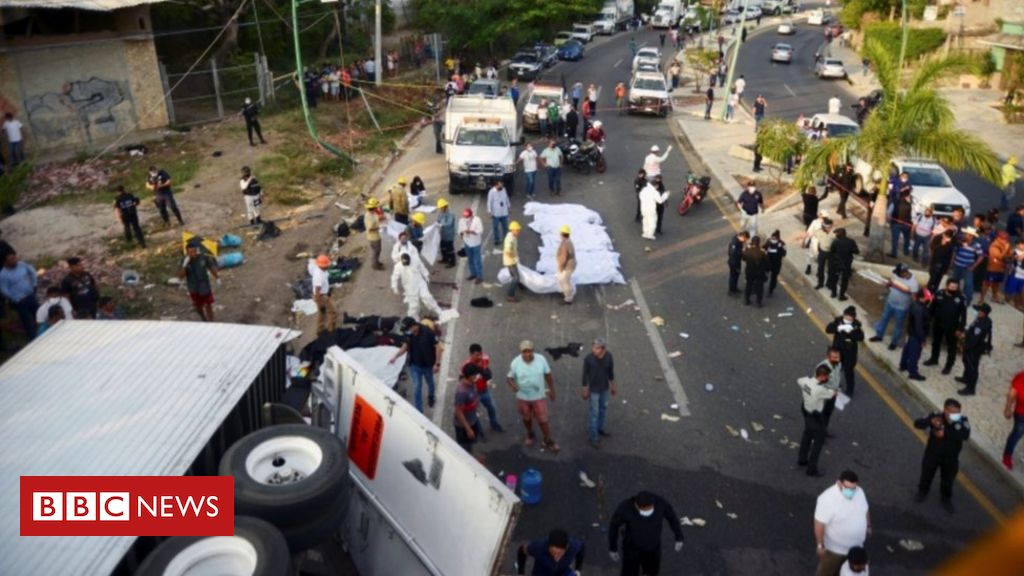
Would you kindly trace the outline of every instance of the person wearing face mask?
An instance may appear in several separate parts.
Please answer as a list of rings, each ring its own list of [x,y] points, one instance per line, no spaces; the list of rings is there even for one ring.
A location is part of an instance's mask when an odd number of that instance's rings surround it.
[[[855,546],[849,549],[847,557],[840,570],[839,576],[869,576],[868,556],[866,550],[861,546]]]
[[[769,280],[767,296],[771,297],[778,284],[778,279],[781,272],[782,263],[787,253],[785,246],[785,242],[781,240],[781,234],[779,230],[775,230],[769,238],[765,246],[765,250],[767,254],[769,263]]]
[[[907,341],[902,351],[899,366],[899,371],[907,371],[909,380],[924,381],[927,379],[919,372],[918,364],[924,344],[927,340],[929,316],[926,300],[928,296],[926,290],[922,289],[915,293],[908,312],[907,331]]]
[[[863,546],[866,539],[871,533],[871,524],[869,508],[865,493],[859,486],[859,479],[856,473],[850,470],[844,470],[836,483],[826,489],[818,496],[815,509],[813,530],[815,539],[818,562],[815,576],[834,576],[838,574],[849,553],[854,547]]]
[[[645,490],[621,502],[614,512],[609,527],[609,551],[611,559],[616,562],[622,560],[621,576],[657,576],[660,570],[661,558],[661,541],[662,523],[667,522],[675,537],[674,551],[678,552],[682,550],[684,538],[677,515],[670,504],[659,496]],[[622,554],[619,553],[619,539],[622,532]]]
[[[981,356],[985,354],[990,354],[992,350],[992,322],[990,318],[991,308],[989,304],[984,303],[972,306],[978,313],[975,319],[967,328],[963,334],[963,375],[955,378],[957,382],[964,384],[964,388],[957,391],[958,395],[974,395],[979,375]]]
[[[737,207],[739,208],[741,221],[740,228],[749,231],[752,236],[758,235],[758,219],[759,213],[764,209],[764,200],[762,194],[758,191],[754,182],[749,180],[745,189],[740,195],[737,200]]]
[[[525,574],[527,558],[531,556],[534,560],[531,576],[579,576],[583,564],[585,552],[585,546],[583,542],[575,538],[570,538],[565,530],[556,529],[551,531],[547,538],[541,538],[521,545],[517,551],[517,557],[515,566],[517,574],[521,575]]]
[[[926,499],[936,472],[941,470],[940,483],[941,504],[950,514],[955,511],[951,500],[953,485],[959,469],[958,459],[964,442],[969,439],[971,431],[968,419],[961,414],[961,405],[957,400],[950,398],[945,401],[942,412],[934,412],[924,417],[916,419],[914,423],[915,428],[928,431],[928,439],[921,466],[921,473],[915,502],[922,502]]]
[[[413,261],[409,253],[402,253],[394,268],[391,280],[391,286],[394,293],[402,296],[407,307],[406,316],[419,320],[421,303],[437,316],[441,316],[441,309],[429,291],[426,280],[419,264]]]
[[[842,370],[841,357],[838,350],[830,347],[827,352],[826,358],[818,364],[818,367],[824,366],[829,368],[830,372],[828,381],[823,385],[830,390],[838,392],[841,387]],[[834,396],[825,401],[823,409],[823,415],[825,428],[827,429],[830,422],[831,416],[834,411],[836,401],[836,397]]]
[[[924,366],[937,366],[943,343],[945,343],[947,350],[947,359],[941,373],[947,375],[951,372],[957,358],[957,349],[958,333],[962,333],[966,322],[967,302],[959,291],[959,282],[954,279],[949,279],[944,290],[937,293],[929,307],[932,324],[932,344],[930,357],[924,362]]]
[[[147,179],[146,187],[154,193],[154,201],[159,211],[161,217],[165,225],[169,225],[170,221],[168,211],[168,206],[179,222],[180,224],[184,224],[182,217],[171,188],[171,177],[168,172],[155,166],[150,166]]]
[[[855,306],[848,306],[841,316],[837,317],[827,325],[826,330],[827,334],[833,334],[832,347],[839,351],[845,386],[845,394],[853,398],[855,385],[855,369],[858,358],[858,344],[864,340],[864,334],[861,324],[856,317],[857,312]]]
[[[801,410],[804,422],[804,427],[798,451],[798,466],[807,466],[806,475],[813,477],[818,477],[822,476],[818,468],[818,460],[826,438],[825,402],[836,397],[837,391],[827,386],[832,371],[830,367],[825,365],[816,366],[814,377],[805,377],[798,379],[797,383],[800,388],[802,396]]]

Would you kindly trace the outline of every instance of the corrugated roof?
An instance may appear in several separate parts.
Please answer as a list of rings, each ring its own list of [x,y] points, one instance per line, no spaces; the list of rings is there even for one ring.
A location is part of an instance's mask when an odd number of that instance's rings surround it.
[[[2,0],[0,6],[7,8],[65,9],[70,8],[95,11],[111,11],[146,4],[162,3],[167,0]]]
[[[280,345],[292,338],[293,331],[275,327],[189,322],[125,321],[75,321],[58,324],[0,367],[0,439],[0,510],[8,511],[0,516],[0,574],[108,575],[135,540],[131,537],[19,537],[19,475],[182,475]]]

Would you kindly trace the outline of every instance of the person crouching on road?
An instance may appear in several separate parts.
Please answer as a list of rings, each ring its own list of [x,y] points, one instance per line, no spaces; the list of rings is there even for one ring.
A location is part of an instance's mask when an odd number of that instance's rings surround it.
[[[620,503],[613,514],[609,527],[609,555],[614,562],[622,561],[621,576],[656,576],[660,573],[661,553],[661,534],[663,522],[668,524],[675,537],[674,551],[680,552],[683,547],[684,538],[677,515],[670,504],[661,497],[647,491],[642,491]],[[622,532],[622,554],[618,553],[620,532]]]
[[[317,306],[317,335],[327,331],[333,332],[336,328],[337,318],[335,309],[330,297],[330,286],[328,269],[331,264],[330,258],[325,254],[320,254],[316,260],[316,266],[312,276],[313,298]]]
[[[571,231],[569,225],[563,225],[560,230],[562,240],[557,251],[556,260],[558,282],[564,298],[563,304],[569,305],[573,303],[576,290],[572,280],[572,276],[576,268],[576,254],[573,242],[570,237]]]
[[[407,307],[406,316],[420,321],[420,307],[421,303],[440,318],[441,309],[427,287],[427,278],[421,268],[422,264],[418,260],[414,261],[411,253],[402,253],[399,258],[399,262],[395,265],[391,279],[391,286],[394,293],[402,296]]]
[[[247,166],[243,166],[240,185],[245,203],[246,213],[250,225],[262,223],[261,215],[262,195],[262,187],[255,177],[252,176],[251,169]]]

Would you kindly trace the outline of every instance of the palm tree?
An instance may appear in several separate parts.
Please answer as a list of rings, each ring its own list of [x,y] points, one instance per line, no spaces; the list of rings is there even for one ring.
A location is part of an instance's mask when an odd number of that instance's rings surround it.
[[[874,65],[883,96],[882,102],[873,110],[865,121],[859,134],[843,137],[831,138],[807,151],[797,174],[797,184],[805,184],[813,181],[846,159],[855,155],[885,175],[894,158],[906,156],[930,158],[951,169],[971,171],[994,183],[999,183],[1000,165],[996,154],[985,142],[968,132],[956,128],[954,114],[947,100],[937,93],[936,84],[944,76],[976,69],[976,61],[965,55],[957,55],[925,62],[911,77],[905,88],[901,89],[898,65],[895,57],[876,40],[870,40],[866,45],[866,55]],[[873,221],[866,258],[881,262],[885,236],[888,181],[883,177],[879,183],[880,191],[872,216]],[[872,183],[859,181],[860,185],[866,188]]]

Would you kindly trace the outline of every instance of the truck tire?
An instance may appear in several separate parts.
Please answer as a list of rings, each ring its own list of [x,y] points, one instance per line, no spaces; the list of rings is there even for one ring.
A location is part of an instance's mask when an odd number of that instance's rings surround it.
[[[327,540],[330,536],[340,530],[347,514],[349,505],[350,494],[349,490],[342,490],[335,501],[315,515],[301,520],[291,525],[278,526],[292,554],[296,554],[320,544]]]
[[[173,537],[164,541],[146,557],[135,574],[139,576],[288,576],[293,574],[288,545],[282,533],[274,526],[260,519],[243,516],[235,516],[235,536],[217,537]]]
[[[279,526],[296,524],[301,519],[316,515],[336,499],[348,481],[348,459],[340,439],[326,430],[309,426],[294,424],[263,428],[240,439],[228,449],[221,461],[219,471],[221,475],[233,476],[235,480],[235,513],[258,517]]]

